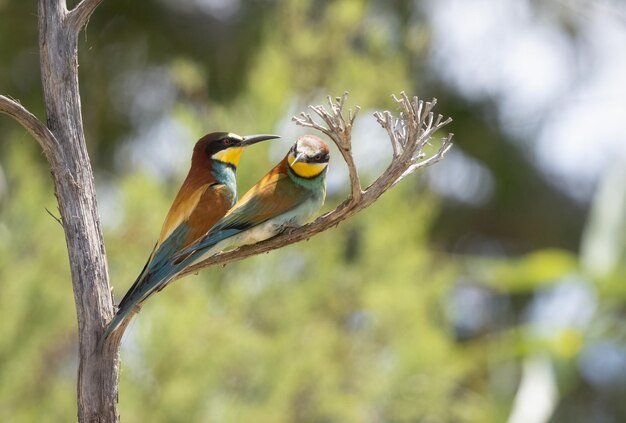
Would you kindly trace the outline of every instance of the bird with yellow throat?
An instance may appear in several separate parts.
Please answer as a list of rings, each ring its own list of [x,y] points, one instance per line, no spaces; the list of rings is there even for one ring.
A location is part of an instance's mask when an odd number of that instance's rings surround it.
[[[138,310],[142,302],[160,285],[151,275],[176,254],[206,234],[209,229],[224,216],[237,200],[236,170],[244,148],[264,140],[279,138],[275,135],[255,135],[243,137],[232,133],[216,132],[203,136],[194,146],[189,172],[173,202],[163,224],[160,235],[144,268],[119,304],[117,313],[107,327],[103,339],[109,337],[118,327]]]
[[[178,253],[143,272],[141,282],[132,296],[127,296],[128,300],[109,325],[102,340],[106,339],[126,318],[133,315],[129,313],[138,307],[149,295],[162,289],[190,266],[220,252],[257,242],[273,237],[287,228],[300,226],[313,218],[324,203],[326,191],[325,179],[330,156],[327,144],[316,136],[307,135],[298,139],[286,156],[240,199],[205,235]]]
[[[326,187],[325,181],[330,155],[327,144],[316,136],[307,135],[298,139],[286,156],[240,199],[228,213],[210,229],[205,236],[173,257],[173,262],[156,272],[163,285],[190,266],[218,253],[265,240],[278,234],[287,228],[300,226],[315,217],[325,201]]]

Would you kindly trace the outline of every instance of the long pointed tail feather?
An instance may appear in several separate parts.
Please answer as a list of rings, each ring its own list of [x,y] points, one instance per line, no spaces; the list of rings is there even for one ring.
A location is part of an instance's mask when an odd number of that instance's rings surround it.
[[[229,228],[210,233],[199,242],[193,244],[172,258],[158,260],[154,253],[136,280],[120,302],[117,312],[106,328],[100,342],[100,348],[114,334],[127,325],[134,315],[139,312],[142,304],[150,295],[161,290],[176,278],[178,274],[188,266],[192,264],[218,243],[241,232],[242,229]]]
[[[128,309],[124,310],[120,313],[120,309],[109,323],[105,329],[105,331],[99,341],[99,349],[102,349],[104,345],[113,335],[118,333],[120,329],[125,328],[134,314],[139,313],[140,305],[134,309]]]

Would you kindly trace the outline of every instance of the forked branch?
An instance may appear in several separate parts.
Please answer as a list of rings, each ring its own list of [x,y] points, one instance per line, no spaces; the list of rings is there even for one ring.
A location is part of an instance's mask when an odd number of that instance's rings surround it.
[[[26,129],[35,139],[40,145],[49,161],[52,153],[56,150],[57,140],[50,130],[41,121],[18,102],[6,96],[0,95],[0,112],[9,115]]]
[[[357,170],[352,154],[351,133],[355,117],[359,109],[349,110],[346,117],[343,110],[347,96],[345,93],[334,100],[328,98],[330,112],[323,105],[309,106],[312,111],[323,123],[319,123],[309,114],[304,112],[293,119],[296,124],[318,130],[325,134],[335,143],[348,167],[350,177],[351,191],[347,199],[334,210],[321,216],[311,223],[297,228],[289,229],[274,237],[261,242],[216,255],[187,269],[180,276],[188,274],[210,266],[222,265],[276,249],[306,239],[335,226],[373,203],[387,190],[413,172],[436,163],[441,160],[452,145],[452,133],[443,138],[439,147],[435,153],[428,157],[424,150],[436,132],[451,122],[452,118],[444,119],[442,115],[435,116],[432,111],[437,101],[425,102],[416,97],[410,98],[403,93],[399,97],[393,96],[401,111],[396,118],[388,111],[373,113],[377,120],[387,132],[392,146],[393,154],[392,161],[386,170],[366,189],[362,190]]]

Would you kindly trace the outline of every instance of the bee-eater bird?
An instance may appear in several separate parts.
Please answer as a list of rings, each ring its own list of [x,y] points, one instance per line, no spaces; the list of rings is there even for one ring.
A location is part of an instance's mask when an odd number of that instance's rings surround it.
[[[132,286],[120,302],[117,313],[107,327],[104,338],[108,337],[126,318],[132,316],[131,312],[139,306],[159,286],[159,281],[153,277],[154,271],[158,269],[174,255],[200,238],[235,204],[237,198],[236,183],[236,168],[244,148],[261,141],[278,138],[276,135],[255,135],[243,137],[232,133],[214,132],[204,136],[194,146],[189,173],[178,192],[164,222],[157,242],[144,268]]]
[[[189,266],[222,251],[261,241],[276,235],[286,228],[299,226],[312,219],[324,203],[326,189],[325,180],[329,156],[328,144],[315,136],[307,135],[298,139],[287,155],[254,186],[201,238],[174,256],[160,260],[158,266],[152,266],[142,273],[140,283],[133,293],[127,295],[120,305],[120,309],[107,329],[103,338],[106,339],[131,311],[151,293],[162,289]]]
[[[258,242],[273,237],[286,228],[299,226],[312,219],[324,203],[326,190],[325,181],[330,150],[325,142],[315,136],[307,135],[298,139],[284,159],[271,170],[236,203],[234,207],[199,240],[175,256],[173,262],[174,272],[179,273],[187,267],[219,252]]]

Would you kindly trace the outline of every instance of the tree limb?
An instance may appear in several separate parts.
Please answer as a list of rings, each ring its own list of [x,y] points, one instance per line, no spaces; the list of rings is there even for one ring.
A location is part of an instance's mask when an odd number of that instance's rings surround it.
[[[358,173],[352,156],[351,141],[351,129],[359,107],[354,114],[349,109],[347,119],[343,115],[343,107],[348,94],[344,93],[343,97],[337,97],[334,102],[328,97],[331,112],[327,111],[324,106],[310,106],[310,109],[322,119],[325,125],[315,122],[309,113],[303,113],[292,119],[299,125],[315,129],[327,135],[337,146],[347,164],[350,176],[351,190],[348,198],[334,210],[321,216],[311,223],[297,228],[290,229],[272,238],[252,245],[244,246],[235,250],[218,254],[188,268],[180,276],[196,272],[209,266],[222,265],[276,249],[306,239],[333,227],[375,202],[383,193],[413,172],[436,163],[441,160],[452,145],[452,133],[442,139],[440,147],[435,154],[427,158],[423,150],[428,144],[435,132],[450,123],[453,119],[444,120],[442,115],[435,117],[432,111],[437,102],[434,98],[431,102],[425,102],[415,97],[409,99],[403,92],[399,97],[393,96],[400,109],[400,115],[396,118],[388,111],[373,113],[377,120],[382,127],[387,130],[393,151],[392,161],[386,170],[365,190],[361,189]]]
[[[90,17],[95,10],[104,0],[83,0],[77,5],[68,13],[67,18],[68,23],[73,27],[76,32],[79,32],[88,22]]]
[[[8,115],[15,119],[20,124],[32,135],[42,148],[47,158],[49,158],[53,151],[56,151],[56,147],[58,143],[55,137],[49,129],[41,121],[18,102],[4,95],[0,95],[0,112]]]

